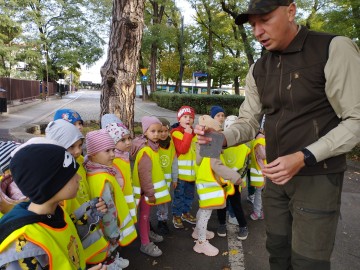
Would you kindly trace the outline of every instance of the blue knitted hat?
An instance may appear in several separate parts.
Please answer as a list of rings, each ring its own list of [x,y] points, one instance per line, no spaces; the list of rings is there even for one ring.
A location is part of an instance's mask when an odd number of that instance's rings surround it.
[[[225,113],[224,109],[220,106],[214,105],[216,106],[212,106],[210,110],[210,115],[213,119],[216,115],[217,114],[221,112]]]

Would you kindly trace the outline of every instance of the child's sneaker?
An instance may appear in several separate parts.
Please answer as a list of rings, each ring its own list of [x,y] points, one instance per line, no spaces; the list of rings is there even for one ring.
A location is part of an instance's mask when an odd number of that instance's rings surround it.
[[[250,218],[253,220],[260,220],[264,219],[264,215],[262,210],[259,216],[256,212],[252,212],[250,215]]]
[[[215,235],[214,232],[206,230],[206,240],[210,240],[210,239],[214,238]],[[192,238],[196,239],[197,241],[198,239],[198,231],[195,226],[193,233],[192,234]]]
[[[220,224],[217,229],[217,232],[218,236],[223,237],[225,237],[227,235],[227,231],[226,224]]]
[[[169,228],[167,224],[167,221],[158,221],[157,228],[159,233],[163,235],[165,235],[169,234],[170,230],[169,232]]]
[[[123,269],[129,266],[129,260],[123,258],[118,255],[120,254],[117,254],[115,258],[113,263],[117,268],[115,269]]]
[[[145,245],[141,245],[140,250],[142,252],[147,255],[148,255],[152,257],[158,257],[162,255],[162,251],[152,242],[148,243],[150,244]]]
[[[187,222],[191,224],[196,224],[196,218],[191,215],[190,213],[183,213],[181,217],[181,220]]]
[[[195,241],[196,243],[194,247],[193,248],[194,251],[198,253],[203,253],[207,256],[216,256],[219,252],[219,250],[208,242],[209,241],[205,241],[201,243],[200,241]]]
[[[228,219],[228,223],[235,225],[239,225],[238,221],[237,221],[236,217],[233,217],[229,216]]]
[[[184,226],[182,222],[182,220],[180,216],[173,216],[173,223],[175,228],[180,229],[184,228]]]
[[[248,231],[247,227],[240,227],[239,229],[239,233],[237,237],[237,239],[242,240],[246,240],[248,236]]]
[[[150,230],[149,234],[149,238],[151,242],[155,243],[159,243],[163,241],[165,239],[160,235],[156,234],[155,232]]]

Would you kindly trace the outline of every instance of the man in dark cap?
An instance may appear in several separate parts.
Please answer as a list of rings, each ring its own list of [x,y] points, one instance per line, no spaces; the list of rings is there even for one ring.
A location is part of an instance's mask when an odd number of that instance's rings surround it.
[[[270,255],[270,269],[330,269],[330,257],[333,250],[340,208],[342,184],[346,164],[345,153],[351,150],[360,140],[360,92],[358,88],[360,81],[360,56],[358,48],[349,38],[311,31],[295,22],[296,6],[292,0],[251,0],[247,11],[239,15],[235,21],[238,25],[249,22],[255,37],[268,52],[252,65],[246,78],[246,99],[241,105],[238,120],[224,132],[224,146],[231,146],[243,143],[253,138],[259,127],[260,116],[265,113],[266,153],[268,162],[263,171],[266,181],[263,200],[267,237],[266,247]],[[205,131],[198,125],[195,130],[199,143],[206,143],[210,140],[204,136]]]

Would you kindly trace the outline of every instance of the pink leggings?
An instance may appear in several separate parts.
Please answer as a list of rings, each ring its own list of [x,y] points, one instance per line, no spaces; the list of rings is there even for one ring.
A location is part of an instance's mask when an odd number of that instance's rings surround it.
[[[144,196],[141,196],[139,207],[139,230],[141,243],[142,245],[146,245],[150,243],[149,237],[150,227],[150,213],[151,207],[150,205],[146,203],[145,198]]]

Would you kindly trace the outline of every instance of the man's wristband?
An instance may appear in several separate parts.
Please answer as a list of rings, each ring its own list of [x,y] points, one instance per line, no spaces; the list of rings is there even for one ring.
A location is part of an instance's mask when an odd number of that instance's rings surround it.
[[[301,151],[304,155],[304,162],[307,167],[310,167],[316,165],[317,162],[315,156],[306,148],[302,149]]]

